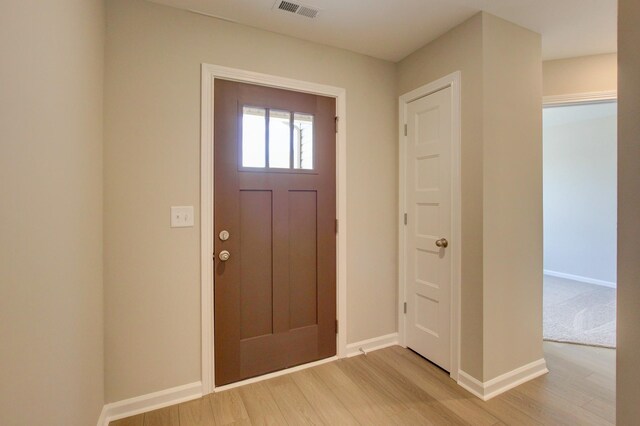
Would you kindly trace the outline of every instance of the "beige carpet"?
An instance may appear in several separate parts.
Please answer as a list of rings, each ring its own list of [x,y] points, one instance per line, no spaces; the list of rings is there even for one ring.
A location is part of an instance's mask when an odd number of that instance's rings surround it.
[[[544,280],[543,317],[543,335],[545,340],[615,348],[616,344],[616,289],[569,280],[545,275]]]

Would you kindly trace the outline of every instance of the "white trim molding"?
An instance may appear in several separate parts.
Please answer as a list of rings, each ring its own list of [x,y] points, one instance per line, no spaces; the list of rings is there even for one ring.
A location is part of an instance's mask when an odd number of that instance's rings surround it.
[[[104,405],[100,418],[98,422],[98,426],[107,426],[110,422],[142,413],[196,399],[202,396],[202,382],[195,382],[193,383],[184,385],[120,401]]]
[[[406,265],[405,242],[405,228],[403,217],[406,210],[406,197],[405,193],[406,177],[406,137],[404,133],[404,127],[407,121],[407,104],[415,100],[429,95],[450,86],[452,99],[452,133],[451,178],[452,202],[451,215],[452,233],[450,237],[452,262],[451,267],[451,370],[450,377],[457,381],[460,363],[461,334],[460,330],[461,324],[461,207],[461,72],[457,71],[399,97],[399,192],[398,257],[399,273],[398,304],[399,344],[406,347],[406,324],[404,310],[404,303],[406,299],[406,290],[405,273]]]
[[[336,99],[336,113],[339,118],[336,138],[337,148],[337,218],[339,222],[339,229],[337,239],[337,314],[338,323],[337,344],[337,358],[346,357],[347,335],[347,307],[346,303],[347,289],[347,156],[346,136],[347,128],[346,105],[346,90],[342,88],[209,64],[202,64],[201,75],[201,204],[200,214],[201,234],[201,326],[202,356],[201,361],[202,381],[202,394],[212,393],[215,387],[214,368],[214,310],[213,299],[214,291],[213,256],[214,215],[213,203],[214,195],[214,79],[224,79],[332,97]]]
[[[97,424],[97,426],[108,426],[110,421],[112,421],[107,419],[107,405],[106,405],[102,408]]]
[[[399,336],[397,332],[357,342],[351,343],[347,345],[347,357],[351,357],[359,355],[366,354],[370,352],[399,344]]]
[[[458,380],[458,384],[482,400],[486,401],[526,382],[534,379],[549,372],[546,365],[544,358],[538,360],[520,367],[497,377],[486,382],[481,382],[460,369]]]
[[[572,280],[585,283],[603,286],[613,288],[618,288],[615,282],[606,281],[593,278],[576,275],[560,272],[545,269],[543,272],[545,275]]]
[[[608,91],[592,92],[572,94],[563,95],[543,96],[543,107],[563,106],[580,104],[610,102],[617,100],[617,91],[613,90],[614,91]]]

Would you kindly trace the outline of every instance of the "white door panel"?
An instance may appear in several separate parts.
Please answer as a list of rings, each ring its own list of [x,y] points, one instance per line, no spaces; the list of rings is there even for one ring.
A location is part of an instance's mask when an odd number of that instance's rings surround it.
[[[406,252],[407,339],[406,345],[446,370],[451,369],[450,329],[451,293],[451,258],[448,248],[436,246],[442,239],[451,240],[451,150],[452,137],[451,88],[446,88],[407,104],[406,177],[405,195],[408,218],[406,229]]]

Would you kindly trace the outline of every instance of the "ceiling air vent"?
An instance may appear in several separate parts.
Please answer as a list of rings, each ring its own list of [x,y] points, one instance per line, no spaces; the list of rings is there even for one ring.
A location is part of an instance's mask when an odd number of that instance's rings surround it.
[[[274,5],[274,9],[280,11],[287,12],[303,16],[310,18],[314,18],[318,15],[319,11],[318,9],[300,4],[292,1],[281,0],[277,0]]]
[[[277,7],[280,11],[281,10],[289,12],[296,13],[300,7],[300,5],[286,1],[279,1]]]
[[[298,14],[310,18],[314,18],[318,15],[318,11],[319,10],[304,6],[301,6],[298,10]]]

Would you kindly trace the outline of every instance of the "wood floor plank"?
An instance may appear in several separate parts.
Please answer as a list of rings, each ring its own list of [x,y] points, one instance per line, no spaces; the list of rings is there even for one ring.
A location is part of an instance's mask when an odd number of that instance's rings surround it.
[[[599,398],[595,398],[582,406],[584,409],[604,419],[610,423],[615,425],[616,411],[615,404],[613,404],[609,401],[605,401]]]
[[[353,358],[350,363],[344,363],[342,367],[349,370],[351,376],[357,377],[365,383],[370,383],[371,387],[383,396],[382,400],[390,406],[401,410],[403,415],[406,415],[408,410],[412,410],[424,417],[423,423],[468,425],[472,424],[439,402],[436,398],[424,391],[412,381],[395,372],[385,363],[372,354]]]
[[[477,398],[470,398],[471,403],[480,409],[485,411],[502,422],[507,424],[533,426],[541,425],[542,423],[532,418],[517,407],[511,405],[499,399],[494,399],[485,402]],[[433,382],[435,386],[444,387],[450,384],[450,378],[447,374],[412,351],[399,347],[389,348],[400,356],[411,361],[416,366],[423,370],[422,376],[427,380]],[[467,391],[458,386],[454,386],[453,391],[465,396],[470,395]]]
[[[183,403],[179,405],[179,412],[180,426],[215,426],[214,418],[210,403],[208,398],[204,397],[195,400]]]
[[[605,426],[609,424],[601,418],[581,408],[567,402],[565,399],[549,393],[545,390],[540,390],[525,384],[497,397],[517,406],[522,409],[532,417],[541,420],[544,424],[565,425],[598,425]]]
[[[511,425],[526,426],[540,426],[545,424],[538,419],[530,416],[523,410],[519,407],[511,404],[504,400],[499,398],[494,398],[488,401],[483,401],[479,399],[472,402],[477,405],[477,406],[485,410],[495,417],[500,419],[500,423]]]
[[[594,398],[599,398],[604,401],[609,401],[613,407],[615,403],[615,350],[603,348],[594,348],[578,345],[564,344],[545,342],[545,356],[550,372],[549,377],[557,382],[564,382],[567,386],[580,389],[580,391]],[[596,368],[597,372],[590,370],[590,366]],[[589,362],[584,361],[591,358]]]
[[[133,416],[119,420],[115,421],[109,423],[109,426],[144,426],[144,414],[138,414],[140,415]]]
[[[377,425],[392,424],[392,418],[384,408],[378,404],[376,400],[371,399],[367,394],[362,392],[359,386],[336,365],[343,361],[336,362],[322,365],[314,368],[320,378],[327,387],[342,401],[344,405],[358,422],[365,425]]]
[[[355,425],[359,424],[355,418],[329,388],[323,383],[315,369],[307,369],[292,374],[291,378],[302,392],[307,400],[316,408],[316,412],[324,424],[331,425],[339,424],[342,425]]]
[[[545,355],[550,373],[523,384],[486,402],[473,396],[454,382],[447,373],[410,350],[397,346],[384,349],[361,356],[336,361],[272,379],[213,394],[201,399],[113,422],[110,426],[195,426],[232,425],[236,426],[302,424],[352,425],[426,425],[457,424],[485,426],[512,425],[524,426],[555,425],[582,425],[607,426],[615,424],[615,350],[545,342]]]
[[[500,400],[495,399],[485,402],[475,397],[469,399],[472,404],[479,409],[485,411],[492,416],[508,424],[532,426],[543,424],[530,417],[516,407],[510,405]],[[448,388],[451,382],[450,377],[440,369],[427,361],[412,351],[396,346],[389,349],[404,359],[408,359],[410,362],[421,370],[423,374],[415,373],[426,381],[433,384],[437,388]],[[470,393],[461,387],[456,385],[450,390],[463,397],[469,397]]]
[[[598,387],[613,394],[615,391],[615,382],[612,382],[610,378],[602,374],[598,373],[593,373],[587,377],[586,381],[594,384]]]
[[[615,383],[615,350],[603,348],[583,346],[584,345],[561,344],[553,342],[545,342],[545,357],[550,364],[559,369],[565,374],[571,374],[574,378],[578,373],[580,378],[584,378],[596,373],[603,376],[611,383]]]
[[[210,394],[209,399],[216,425],[221,426],[235,424],[240,424],[250,419],[248,415],[238,388],[234,388],[226,391]]]
[[[594,399],[594,395],[588,392],[582,387],[575,385],[572,381],[563,379],[552,371],[550,373],[542,376],[531,382],[531,386],[536,387],[541,390],[545,390],[552,394],[566,399],[570,403],[577,406],[581,406],[586,403]]]
[[[145,413],[144,418],[144,426],[180,426],[179,412],[178,405],[172,405],[174,406],[167,407],[149,412]]]
[[[293,425],[319,425],[323,424],[319,416],[292,379],[287,376],[282,376],[269,380],[268,387],[279,408],[288,424]]]
[[[281,425],[286,424],[286,421],[268,388],[267,382],[260,382],[244,386],[239,388],[240,394],[250,420],[254,426],[265,425]]]
[[[466,391],[460,392],[460,387],[452,380],[448,383],[435,381],[429,376],[424,374],[424,370],[408,360],[399,360],[391,350],[379,350],[366,356],[373,360],[380,360],[393,372],[404,377],[405,381],[412,382],[424,392],[430,396],[439,404],[474,425],[493,425],[498,422],[497,418],[473,404],[472,399],[477,398]]]
[[[228,424],[231,426],[251,426],[254,424],[249,420],[251,419],[244,419]]]

